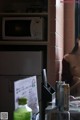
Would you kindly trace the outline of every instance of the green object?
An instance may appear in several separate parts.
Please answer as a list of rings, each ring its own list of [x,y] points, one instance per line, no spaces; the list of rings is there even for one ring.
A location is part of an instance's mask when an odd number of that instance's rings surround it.
[[[14,120],[32,120],[32,110],[29,106],[28,108],[27,102],[27,99],[25,98],[19,98],[18,101],[19,106],[14,112]]]
[[[18,101],[19,106],[20,105],[24,105],[27,104],[27,99],[25,98],[19,98]]]

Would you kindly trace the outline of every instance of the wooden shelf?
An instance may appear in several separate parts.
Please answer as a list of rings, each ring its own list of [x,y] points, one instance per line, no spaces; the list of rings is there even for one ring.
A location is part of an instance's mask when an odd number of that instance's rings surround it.
[[[0,45],[40,45],[45,46],[43,45],[48,45],[48,42],[46,41],[14,41],[10,40],[12,41],[6,40],[8,41],[4,40],[2,41],[0,41]]]
[[[10,16],[8,15],[12,16],[16,16],[14,15],[21,16],[47,16],[49,14],[47,12],[44,12],[40,13],[0,13],[0,16]]]

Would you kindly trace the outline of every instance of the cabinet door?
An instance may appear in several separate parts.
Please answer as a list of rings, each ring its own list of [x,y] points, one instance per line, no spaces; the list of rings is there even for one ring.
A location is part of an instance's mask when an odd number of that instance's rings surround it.
[[[0,52],[0,69],[1,67],[0,72],[0,74],[5,75],[41,75],[42,65],[42,52],[36,51],[11,51],[13,52],[9,51],[11,52],[7,51],[9,52]]]

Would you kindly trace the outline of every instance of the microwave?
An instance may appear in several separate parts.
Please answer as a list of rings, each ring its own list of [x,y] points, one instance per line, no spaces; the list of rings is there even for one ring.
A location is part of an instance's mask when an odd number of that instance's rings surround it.
[[[2,39],[5,40],[43,40],[44,38],[44,18],[42,17],[3,17],[2,22]]]

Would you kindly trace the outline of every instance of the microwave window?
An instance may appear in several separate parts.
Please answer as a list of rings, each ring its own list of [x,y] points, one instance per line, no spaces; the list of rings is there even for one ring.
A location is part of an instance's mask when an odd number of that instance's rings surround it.
[[[23,36],[27,37],[25,36],[30,37],[31,35],[30,28],[31,20],[6,20],[5,23],[5,36],[15,36],[20,37],[18,36],[25,37]]]

